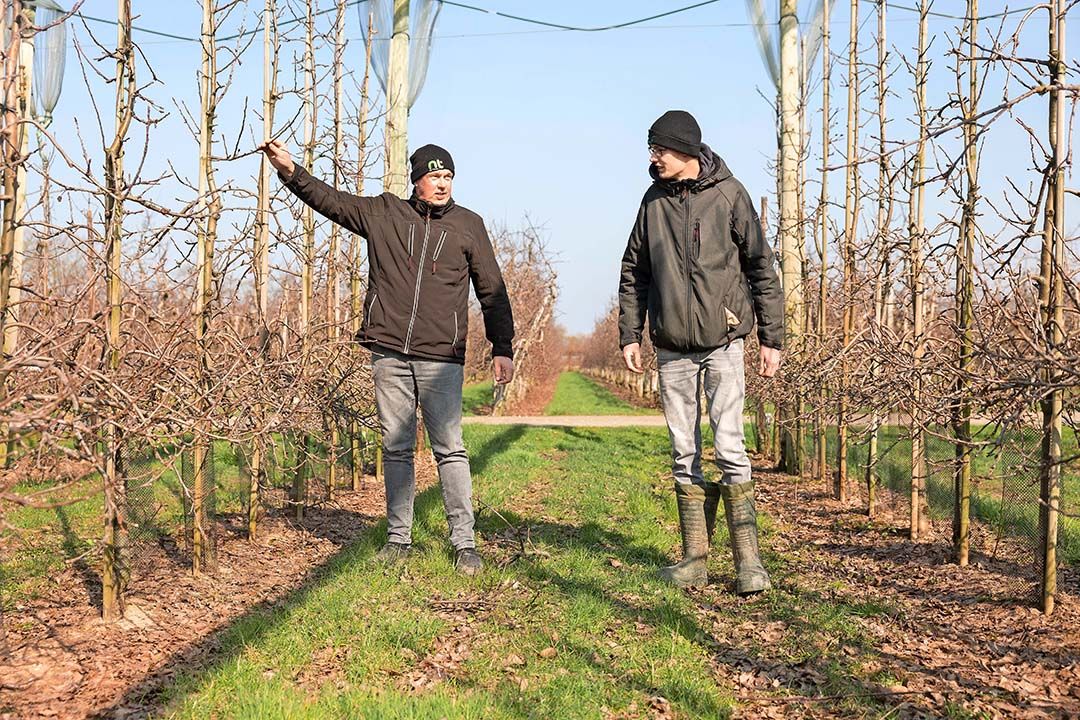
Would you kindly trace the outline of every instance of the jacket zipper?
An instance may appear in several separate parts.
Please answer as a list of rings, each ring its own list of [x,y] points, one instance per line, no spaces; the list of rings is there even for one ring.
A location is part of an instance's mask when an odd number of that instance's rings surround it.
[[[691,312],[691,283],[690,260],[690,246],[691,242],[690,233],[690,209],[689,190],[684,188],[682,192],[684,208],[684,266],[686,293],[685,320],[685,326],[686,336],[688,343],[692,344],[690,312]]]
[[[430,228],[430,214],[425,216],[425,229],[420,254],[421,262],[417,264],[417,274],[416,283],[414,291],[414,300],[411,313],[403,350],[403,354],[409,354],[411,338],[417,313],[421,286],[422,274],[422,260],[426,253],[428,244]]]
[[[437,273],[437,260],[443,248],[447,235],[447,231],[443,230],[441,233],[433,254],[432,274]]]
[[[365,315],[365,319],[369,319],[371,315],[372,310],[377,298],[377,292],[373,294],[372,299],[368,306],[367,312]]]
[[[454,318],[454,336],[451,349],[452,351],[456,346],[458,339],[459,332],[458,317],[456,309],[453,314]]]

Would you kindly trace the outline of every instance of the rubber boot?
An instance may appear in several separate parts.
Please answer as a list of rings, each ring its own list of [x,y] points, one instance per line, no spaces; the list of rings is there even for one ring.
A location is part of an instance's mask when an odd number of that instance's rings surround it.
[[[720,501],[721,492],[719,483],[711,482],[706,482],[704,487],[705,491],[704,509],[706,526],[709,546],[711,548],[714,532],[717,512]]]
[[[768,574],[760,560],[754,499],[754,482],[750,481],[733,485],[722,485],[721,490],[736,572],[735,590],[738,595],[749,595],[768,590],[771,586]]]
[[[683,558],[680,563],[660,569],[660,577],[679,588],[700,587],[707,585],[707,568],[708,538],[706,529],[704,512],[705,492],[701,486],[676,482],[675,487],[682,539]]]

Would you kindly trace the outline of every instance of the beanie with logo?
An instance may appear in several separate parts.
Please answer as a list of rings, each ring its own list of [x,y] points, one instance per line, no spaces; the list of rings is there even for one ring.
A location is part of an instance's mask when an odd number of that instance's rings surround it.
[[[454,164],[451,156],[448,151],[441,147],[433,144],[427,144],[417,149],[410,157],[411,168],[410,181],[415,184],[420,178],[429,173],[444,170],[448,170],[454,173]]]

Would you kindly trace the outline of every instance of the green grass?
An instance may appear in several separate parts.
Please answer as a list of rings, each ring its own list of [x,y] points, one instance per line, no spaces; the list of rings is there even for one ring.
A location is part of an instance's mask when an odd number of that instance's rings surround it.
[[[973,491],[971,508],[973,517],[1008,536],[1027,538],[1034,542],[1038,536],[1039,463],[1040,431],[1030,428],[1008,433],[1002,442],[975,449],[972,456]],[[906,427],[885,424],[879,434],[879,456],[877,475],[884,485],[906,496],[910,492],[911,474],[911,441]],[[947,440],[948,430],[940,430],[945,437],[927,436],[928,492],[931,512],[936,518],[949,519],[953,511],[953,484],[951,463],[955,456],[954,446]],[[1059,518],[1058,552],[1060,561],[1072,565],[1080,564],[1080,519],[1062,514]],[[1062,506],[1068,514],[1080,508],[1080,466],[1075,462],[1063,466]],[[867,465],[868,447],[866,438],[857,433],[849,443],[848,455],[849,475],[861,482]],[[1071,428],[1064,428],[1062,440],[1064,458],[1076,457],[1078,453],[1076,436]],[[977,426],[972,429],[977,442],[1001,441],[992,426]],[[827,456],[831,463],[835,459],[836,436],[835,427],[827,432]],[[807,458],[813,455],[813,438],[808,433],[806,449]]]
[[[655,410],[632,405],[615,396],[610,390],[577,372],[563,372],[558,379],[553,397],[544,412],[547,416],[570,415],[584,416],[593,415],[621,415],[656,414]]]
[[[823,677],[821,691],[836,694],[855,692],[874,679],[860,667],[874,652],[859,619],[888,609],[841,602],[798,589],[790,579],[800,569],[773,555],[766,556],[778,590],[753,602],[737,602],[720,586],[695,597],[662,585],[654,573],[677,544],[674,503],[666,473],[668,442],[664,430],[473,427],[465,428],[473,462],[481,548],[490,565],[478,579],[461,578],[452,569],[439,490],[432,487],[417,498],[414,551],[404,572],[380,568],[369,561],[386,531],[381,525],[316,572],[312,582],[279,607],[255,610],[215,639],[220,651],[214,663],[181,676],[164,691],[165,718],[599,718],[612,712],[641,717],[655,695],[668,699],[677,718],[727,718],[735,711],[732,688],[717,678],[727,652],[763,669],[779,662],[817,670]],[[448,675],[424,690],[412,691],[409,678],[432,657],[446,661],[446,648],[457,648]],[[731,629],[766,620],[785,629],[767,642]],[[509,527],[528,528],[528,555],[518,558]],[[486,600],[487,609],[440,610],[438,603],[478,601]],[[848,704],[880,715],[877,704],[851,699]],[[714,572],[730,574],[730,561],[722,553]],[[849,650],[824,660],[821,651],[839,645]]]
[[[103,494],[99,475],[93,474],[78,482],[51,492],[47,482],[16,486],[15,494],[46,492],[42,499],[54,508],[4,507],[4,520],[11,527],[0,532],[0,602],[5,609],[41,594],[53,575],[70,563],[91,582],[96,582],[98,557],[89,551],[102,536]],[[134,453],[125,459],[128,475],[129,538],[137,565],[141,546],[152,547],[162,538],[170,538],[177,546],[183,546],[185,492],[177,476],[181,466],[176,447],[164,446],[156,452]],[[219,440],[213,447],[213,471],[216,481],[215,512],[220,515],[245,513],[248,494],[244,450]],[[275,455],[274,472],[281,476],[283,468],[292,468],[296,462],[290,445],[277,436],[274,448]],[[326,462],[312,462],[311,487],[327,474]]]
[[[482,382],[464,385],[462,395],[463,415],[470,416],[481,414],[490,414],[493,397],[493,382],[489,380]]]

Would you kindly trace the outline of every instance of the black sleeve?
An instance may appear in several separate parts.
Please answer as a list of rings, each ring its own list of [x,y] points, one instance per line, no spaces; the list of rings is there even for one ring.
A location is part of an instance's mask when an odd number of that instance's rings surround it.
[[[740,186],[736,194],[732,215],[733,236],[739,250],[742,271],[749,283],[757,321],[759,342],[764,346],[779,349],[783,346],[784,332],[783,299],[780,280],[775,269],[775,256],[764,235],[759,218],[747,191]]]
[[[473,239],[468,257],[470,278],[484,317],[486,335],[492,346],[492,356],[512,358],[514,353],[512,343],[515,332],[512,310],[504,280],[496,259],[493,247],[482,221],[477,220],[471,233]]]
[[[619,338],[620,347],[641,342],[646,316],[649,289],[651,282],[651,265],[647,240],[646,205],[643,201],[640,207],[622,259],[618,296],[619,310]]]
[[[302,201],[320,214],[350,231],[369,238],[370,219],[376,215],[383,215],[386,211],[386,201],[385,196],[363,197],[335,189],[328,184],[316,178],[300,165],[296,165],[292,175],[286,178],[279,173],[279,177],[288,189]]]

